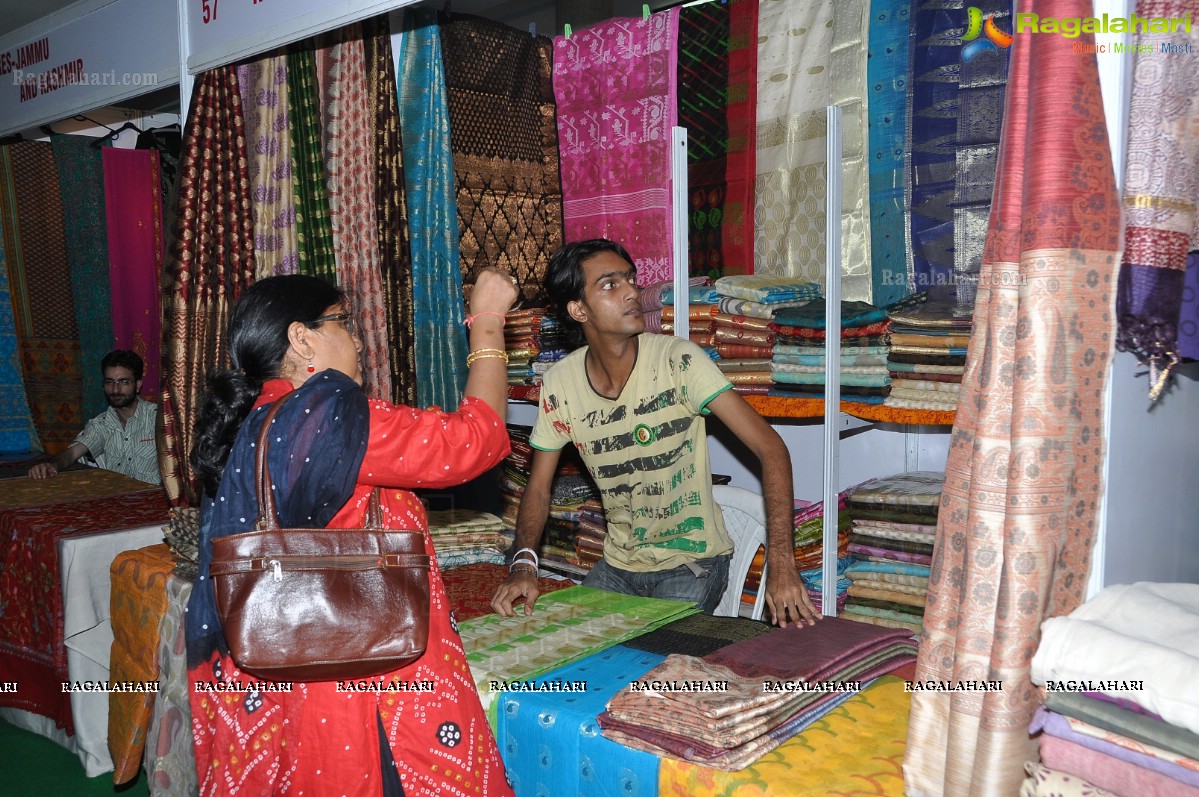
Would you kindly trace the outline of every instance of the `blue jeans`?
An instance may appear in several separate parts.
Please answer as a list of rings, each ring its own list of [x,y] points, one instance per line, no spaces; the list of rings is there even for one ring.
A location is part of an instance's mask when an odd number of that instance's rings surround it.
[[[683,601],[696,604],[702,612],[710,614],[718,605],[726,589],[731,555],[727,554],[695,561],[697,565],[708,573],[706,577],[697,577],[690,568],[684,565],[665,570],[648,572],[633,572],[611,566],[606,560],[601,560],[591,569],[582,582],[584,586],[637,596]]]

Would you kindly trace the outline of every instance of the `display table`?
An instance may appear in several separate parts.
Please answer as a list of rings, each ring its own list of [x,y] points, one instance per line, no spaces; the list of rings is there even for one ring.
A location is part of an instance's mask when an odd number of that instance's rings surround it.
[[[902,768],[910,700],[900,676],[884,676],[748,767],[736,772],[724,772],[697,764],[674,760],[627,747],[602,736],[594,718],[617,691],[661,662],[664,656],[618,645],[537,678],[538,683],[586,681],[586,693],[523,692],[502,695],[499,700],[497,739],[517,797],[569,794],[581,797],[634,797],[763,794],[843,794],[903,797]],[[900,673],[911,677],[909,666]]]
[[[108,683],[111,640],[109,567],[118,552],[160,541],[169,506],[161,489],[110,471],[93,469],[67,472],[49,480],[6,479],[0,500],[0,602],[5,606],[0,631],[0,680],[18,683],[17,691],[0,694],[0,716],[17,726],[47,736],[78,754],[88,775],[92,777],[113,768],[107,747],[108,695],[104,692],[63,692],[62,682]]]

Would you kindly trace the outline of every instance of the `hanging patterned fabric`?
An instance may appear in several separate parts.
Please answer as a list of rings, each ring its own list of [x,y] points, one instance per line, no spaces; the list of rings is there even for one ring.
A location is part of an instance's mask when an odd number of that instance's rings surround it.
[[[1152,46],[1152,52],[1135,55],[1124,188],[1126,220],[1123,257],[1117,297],[1117,347],[1134,354],[1149,370],[1149,395],[1155,401],[1169,384],[1171,373],[1183,356],[1199,357],[1199,251],[1199,216],[1195,207],[1199,199],[1199,85],[1192,53],[1199,49],[1199,27],[1192,27],[1192,33],[1136,33],[1136,43]],[[1199,16],[1199,4],[1191,0],[1140,0],[1135,11],[1141,18]],[[1163,49],[1163,45],[1177,46],[1172,54]]]
[[[825,270],[826,109],[831,97],[829,55],[833,41],[833,5],[831,0],[796,0],[759,6],[756,194],[755,209],[755,274],[793,277],[823,285]]]
[[[643,18],[613,18],[567,37],[559,36],[554,39],[554,92],[557,103],[566,239],[571,241],[603,237],[622,243],[633,257],[638,270],[637,279],[642,286],[672,278],[672,207],[670,189],[670,129],[677,124],[676,73],[679,8],[675,7]]]
[[[994,46],[968,59],[963,56],[958,81],[958,113],[956,123],[953,210],[953,278],[959,304],[972,308],[981,266],[994,186],[1005,99],[1009,51],[1008,47]],[[991,19],[991,23],[1000,34],[1012,30],[1011,0],[971,0],[970,5],[979,10],[971,13],[977,19]]]
[[[290,105],[286,54],[278,52],[238,66],[237,73],[248,147],[253,215],[256,278],[296,272],[298,264],[298,244],[296,224],[296,202],[292,173],[294,167],[289,114]]]
[[[387,315],[388,353],[393,402],[412,405],[417,403],[413,291],[407,220],[407,202],[403,188],[405,184],[398,105],[398,92],[388,16],[384,15],[363,22],[364,58],[367,68],[368,107],[374,115],[373,125],[375,162],[374,193],[384,308]]]
[[[369,100],[361,25],[355,24],[333,32],[327,46],[318,51],[319,76],[322,87],[322,130],[324,134],[324,165],[327,178],[331,228],[338,278],[359,324],[359,335],[363,342],[362,357],[364,384],[370,397],[391,399],[391,373],[388,357],[387,316],[384,302],[374,188],[376,165],[374,146],[374,118]]]
[[[907,273],[907,234],[904,210],[904,164],[906,145],[906,133],[910,0],[872,0],[870,7],[869,50],[867,73],[869,124],[869,193],[871,244],[872,302],[881,307],[908,296]]]
[[[679,125],[687,129],[688,181],[688,246],[690,275],[717,279],[725,274],[724,248],[722,240],[727,192],[727,153],[730,138],[728,113],[729,95],[729,65],[730,9],[728,3],[710,3],[681,7],[679,17],[678,72],[678,105]],[[748,263],[735,264],[729,273],[745,273]]]
[[[722,256],[725,275],[753,274],[755,260],[754,249],[756,161],[758,16],[758,0],[732,0],[727,4],[730,9],[728,64],[728,97],[727,106],[728,140],[726,159],[726,190],[721,234]]]
[[[435,12],[421,9],[405,12],[399,93],[405,184],[411,252],[416,363],[418,368],[417,405],[457,408],[465,384],[467,344],[459,254],[456,197],[440,43]]]
[[[1025,761],[1037,757],[1027,726],[1042,698],[1030,681],[1030,664],[1045,618],[1070,613],[1084,600],[1100,501],[1105,443],[1104,391],[1112,350],[1112,294],[1120,244],[1120,216],[1095,54],[1074,50],[1094,42],[1092,32],[1074,38],[1045,34],[1015,36],[995,189],[967,359],[947,463],[915,681],[1001,680],[1003,689],[970,697],[946,691],[913,694],[904,766],[905,794],[996,796],[1018,793]],[[1017,10],[1060,19],[1090,15],[1091,0],[1022,0]]]
[[[159,455],[165,489],[174,505],[196,505],[197,484],[189,458],[194,441],[201,388],[211,367],[228,366],[225,333],[231,308],[243,289],[255,280],[253,212],[250,199],[250,176],[237,67],[230,65],[205,72],[195,81],[180,162],[179,203],[169,269],[171,284],[164,339],[166,348],[160,414],[164,431]]]
[[[27,401],[19,359],[18,342],[15,329],[12,303],[9,288],[5,241],[6,235],[0,235],[0,453],[20,453],[38,450],[39,444]],[[0,161],[5,157],[5,148],[0,148]]]
[[[162,319],[159,284],[165,256],[159,155],[156,150],[119,149],[106,146],[103,150],[104,186],[107,214],[110,296],[112,311],[113,348],[133,350],[142,357],[144,368],[141,397],[156,403],[160,394]]]
[[[869,197],[867,74],[867,45],[870,13],[868,0],[838,0],[833,9],[833,40],[829,58],[831,102],[842,110],[841,211],[841,292],[844,299],[876,303],[872,297],[871,239]]]
[[[289,50],[287,57],[288,111],[293,166],[291,176],[296,205],[297,271],[324,279],[333,284],[338,283],[321,152],[321,126],[312,40],[306,40]]]
[[[103,156],[101,150],[90,146],[96,139],[84,136],[55,134],[51,139],[60,190],[63,196],[71,198],[63,207],[66,245],[71,274],[71,284],[80,348],[81,386],[81,416],[87,420],[107,409],[99,364],[106,353],[113,348],[113,314],[110,299],[109,268],[105,202]]]
[[[552,41],[546,36],[535,37],[506,25],[471,16],[449,15],[440,26],[450,137],[457,188],[457,205],[463,282],[472,285],[482,269],[490,265],[517,277],[525,302],[542,307],[546,301],[543,284],[549,258],[563,243],[562,198],[558,160],[558,143],[552,83]]]
[[[908,282],[916,293],[933,286],[952,284],[954,236],[952,205],[955,187],[957,124],[959,116],[958,77],[962,64],[961,37],[965,29],[965,12],[961,7],[949,8],[936,0],[912,0],[910,35],[911,78],[908,84],[908,113],[906,132],[909,155],[906,189],[910,240]]]
[[[0,158],[0,208],[3,212],[10,290],[26,395],[40,442],[46,451],[54,454],[68,447],[86,420],[81,409],[80,349],[72,297],[70,268],[67,255],[61,195],[51,145],[40,142],[18,142],[3,149]]]

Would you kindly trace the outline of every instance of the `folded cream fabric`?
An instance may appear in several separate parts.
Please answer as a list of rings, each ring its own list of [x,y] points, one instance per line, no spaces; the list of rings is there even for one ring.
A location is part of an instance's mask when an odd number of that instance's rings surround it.
[[[1031,663],[1032,682],[1092,681],[1097,686],[1135,682],[1141,689],[1101,688],[1090,690],[1128,699],[1162,717],[1167,722],[1199,733],[1199,648],[1199,584],[1139,582],[1135,584],[1110,586],[1067,616],[1051,618],[1042,624],[1042,639]]]

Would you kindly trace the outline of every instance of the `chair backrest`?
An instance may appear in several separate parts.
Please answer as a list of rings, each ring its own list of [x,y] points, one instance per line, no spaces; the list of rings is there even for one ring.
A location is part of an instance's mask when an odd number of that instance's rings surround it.
[[[714,616],[739,616],[743,587],[751,564],[759,548],[766,545],[766,515],[764,497],[747,489],[717,484],[713,489],[713,498],[721,509],[725,526],[735,545],[730,565],[726,591],[714,612]],[[765,606],[765,568],[751,616],[758,621],[762,618]]]

